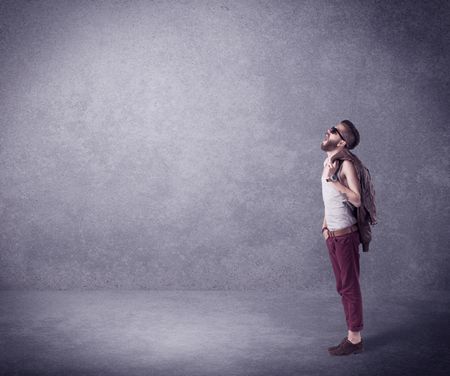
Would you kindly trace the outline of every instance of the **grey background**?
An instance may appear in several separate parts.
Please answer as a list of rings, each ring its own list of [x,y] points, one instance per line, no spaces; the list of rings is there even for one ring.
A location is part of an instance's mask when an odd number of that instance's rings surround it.
[[[379,216],[370,253],[361,255],[363,289],[419,292],[450,287],[449,219],[449,134],[447,122],[449,91],[449,4],[444,1],[411,2],[311,1],[129,1],[4,1],[0,3],[1,132],[0,167],[1,215],[0,289],[32,288],[265,289],[330,289],[334,283],[325,245],[320,234],[323,210],[319,179],[324,155],[319,146],[326,129],[346,117],[360,129],[362,142],[355,152],[371,170],[376,190]]]

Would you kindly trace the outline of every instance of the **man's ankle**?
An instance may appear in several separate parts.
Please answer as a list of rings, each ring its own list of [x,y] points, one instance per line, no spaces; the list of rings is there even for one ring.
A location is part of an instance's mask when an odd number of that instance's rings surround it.
[[[348,332],[348,336],[347,337],[350,342],[354,344],[359,344],[357,343],[361,342],[361,333],[358,331],[353,331],[349,330]]]

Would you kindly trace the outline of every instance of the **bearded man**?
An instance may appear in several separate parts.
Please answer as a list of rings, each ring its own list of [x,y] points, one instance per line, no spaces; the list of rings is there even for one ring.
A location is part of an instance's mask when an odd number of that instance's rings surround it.
[[[328,129],[321,144],[321,149],[327,153],[322,174],[322,193],[325,211],[322,229],[322,233],[325,239],[336,281],[336,288],[341,298],[348,330],[347,335],[338,345],[328,348],[330,355],[337,356],[358,353],[363,351],[363,341],[360,333],[363,328],[363,314],[361,290],[359,281],[360,267],[359,245],[361,242],[359,220],[359,210],[362,196],[360,180],[361,164],[358,158],[349,151],[357,146],[360,140],[359,132],[350,120],[343,120],[334,127]]]

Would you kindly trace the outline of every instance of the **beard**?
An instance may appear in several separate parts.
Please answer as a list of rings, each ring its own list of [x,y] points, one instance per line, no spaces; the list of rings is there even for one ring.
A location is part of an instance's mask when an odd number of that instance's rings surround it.
[[[321,144],[321,148],[322,150],[327,152],[332,151],[337,148],[337,145],[339,141],[333,141],[329,139],[325,139]]]

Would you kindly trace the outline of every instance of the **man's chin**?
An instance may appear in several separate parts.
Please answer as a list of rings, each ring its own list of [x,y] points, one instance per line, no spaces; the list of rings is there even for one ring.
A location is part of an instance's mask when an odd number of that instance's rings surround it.
[[[323,140],[321,144],[321,148],[323,151],[330,152],[336,149],[337,148],[337,144],[329,140]]]

